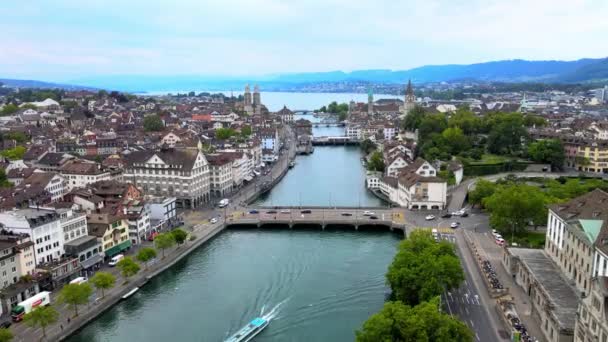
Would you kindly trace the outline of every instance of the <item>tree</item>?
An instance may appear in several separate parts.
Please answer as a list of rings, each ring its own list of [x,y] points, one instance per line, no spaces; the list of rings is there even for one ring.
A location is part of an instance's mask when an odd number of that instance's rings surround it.
[[[548,123],[546,119],[537,115],[536,115],[529,114],[524,117],[524,123],[526,127],[543,127],[547,125]]]
[[[524,184],[513,184],[499,187],[491,196],[484,199],[483,202],[484,207],[491,213],[490,218],[490,224],[502,233],[506,233],[510,232],[513,234],[524,231],[529,222],[534,222],[539,224],[545,221],[547,213],[545,196],[538,187]]]
[[[24,316],[24,322],[28,325],[35,328],[38,327],[42,328],[42,337],[46,339],[46,327],[54,323],[58,320],[59,314],[53,307],[49,306],[38,306],[29,313]]]
[[[0,140],[13,140],[18,143],[24,143],[30,140],[28,137],[25,133],[21,132],[15,131],[13,132],[8,132],[2,135],[2,139]]]
[[[444,130],[441,134],[449,152],[453,155],[456,155],[463,151],[470,149],[470,143],[468,138],[464,135],[463,130],[457,127],[451,127]]]
[[[445,115],[440,113],[436,113],[434,114],[428,114],[423,117],[420,123],[419,130],[419,135],[420,139],[424,141],[433,133],[440,133],[444,131],[447,127],[447,119]]]
[[[375,151],[377,152],[373,152],[367,165],[368,170],[373,171],[375,171],[384,172],[385,166],[383,158],[382,153]]]
[[[414,341],[442,342],[446,341],[457,342],[468,342],[473,341],[473,332],[461,321],[441,311],[436,298],[429,302],[425,302],[413,307],[404,304],[398,301],[385,303],[381,311],[373,315],[363,324],[363,328],[356,332],[356,342],[395,341]]]
[[[0,342],[8,342],[12,341],[14,337],[11,331],[7,328],[0,328]]]
[[[482,123],[479,117],[478,117],[466,107],[461,107],[449,118],[448,123],[448,127],[457,127],[461,129],[465,135],[470,135],[478,133],[481,129]]]
[[[5,115],[10,115],[18,111],[19,109],[19,107],[14,104],[10,103],[8,104],[6,104],[0,111],[0,115],[4,116]]]
[[[0,188],[7,188],[12,186],[12,185],[8,180],[5,170],[2,168],[0,168]]]
[[[338,119],[339,121],[343,121],[346,120],[348,113],[346,112],[342,112],[338,113]]]
[[[405,240],[400,243],[398,251],[389,268],[387,275],[387,281],[391,288],[393,298],[399,300],[408,305],[416,305],[424,301],[428,301],[446,291],[458,287],[464,279],[464,274],[457,256],[452,245],[445,241],[435,242],[430,233],[423,231],[415,231]]]
[[[157,235],[154,239],[154,243],[156,248],[161,250],[162,252],[162,257],[164,260],[165,254],[165,249],[167,249],[171,247],[175,244],[175,240],[172,234],[168,233],[164,233]]]
[[[524,125],[523,118],[520,113],[512,113],[508,114],[502,113],[498,113],[487,118],[487,126],[489,130],[488,141],[488,150],[493,153],[502,154],[512,154],[521,150],[522,146],[522,140],[527,137],[527,131]]]
[[[537,162],[544,163],[550,163],[553,170],[559,170],[563,169],[565,158],[565,153],[564,148],[560,140],[556,139],[550,139],[546,140],[542,140],[531,143],[528,147],[528,153],[531,159]]]
[[[187,232],[183,230],[178,228],[171,231],[171,235],[172,235],[175,241],[178,245],[180,245],[184,243],[184,241],[186,241],[188,234]]]
[[[1,155],[11,160],[19,160],[23,159],[23,157],[26,151],[26,148],[22,146],[17,146],[11,149],[7,149],[0,152],[0,156]]]
[[[419,128],[423,118],[426,114],[425,110],[423,107],[416,105],[412,110],[408,112],[407,116],[403,119],[402,124],[402,128],[406,130],[413,131]]]
[[[60,292],[58,297],[58,301],[65,303],[72,306],[74,310],[74,315],[78,317],[78,305],[80,305],[88,303],[89,298],[92,294],[93,291],[91,286],[87,283],[82,283],[80,284],[68,284],[63,287]]]
[[[121,274],[127,279],[128,282],[128,278],[138,273],[140,269],[140,266],[130,257],[125,257],[119,261],[116,266],[121,270]]]
[[[116,278],[114,275],[108,272],[98,272],[88,280],[98,289],[101,289],[102,293],[102,298],[105,298],[105,290],[115,287]]]
[[[162,120],[159,115],[155,114],[151,115],[149,115],[145,117],[143,122],[144,130],[148,132],[154,131],[152,132],[162,131],[164,128],[164,124]]]
[[[475,188],[468,193],[468,200],[471,204],[476,205],[482,205],[484,199],[489,197],[495,192],[497,187],[495,183],[489,181],[484,179],[479,179],[475,184]]]
[[[245,137],[249,137],[252,133],[252,129],[251,126],[247,125],[244,125],[241,129],[241,135]]]
[[[229,128],[220,128],[215,130],[215,136],[217,139],[224,140],[228,139],[233,136],[235,135],[235,131],[233,129]]]
[[[150,247],[147,247],[140,249],[136,257],[136,259],[144,264],[146,269],[147,269],[147,262],[153,259],[157,256],[156,250]]]
[[[364,139],[360,144],[360,148],[367,154],[376,149],[376,144],[369,139]]]

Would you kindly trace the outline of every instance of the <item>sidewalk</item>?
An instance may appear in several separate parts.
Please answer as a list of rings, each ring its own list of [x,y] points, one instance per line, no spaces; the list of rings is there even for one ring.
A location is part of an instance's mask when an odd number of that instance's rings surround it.
[[[494,268],[499,279],[503,286],[509,290],[509,295],[521,320],[531,335],[537,338],[539,342],[545,342],[544,336],[540,328],[540,322],[531,313],[532,308],[529,300],[531,300],[524,290],[515,283],[511,276],[504,267],[502,262],[503,252],[503,248],[495,243],[489,232],[477,233],[471,232],[470,236],[475,241],[477,245],[483,252]]]

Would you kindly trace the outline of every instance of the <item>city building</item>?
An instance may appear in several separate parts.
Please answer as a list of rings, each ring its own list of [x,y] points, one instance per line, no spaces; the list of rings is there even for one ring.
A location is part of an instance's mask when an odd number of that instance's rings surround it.
[[[156,151],[150,150],[132,152],[127,157],[127,165],[124,175],[125,181],[132,183],[146,195],[161,197],[173,197],[177,198],[178,207],[185,208],[195,208],[209,202],[210,196],[209,165],[203,153],[197,149],[161,149]]]
[[[110,258],[130,248],[132,244],[131,240],[129,237],[129,229],[127,220],[121,216],[112,215],[107,213],[94,213],[87,215],[88,234],[95,236],[101,245],[101,251],[105,258]]]
[[[106,170],[101,170],[101,165],[93,162],[87,162],[79,160],[75,160],[68,162],[60,168],[60,172],[67,181],[68,192],[69,191],[75,188],[81,188],[94,183],[105,180],[111,180],[112,176],[111,172]]]
[[[206,156],[208,162],[210,167],[210,188],[212,197],[217,198],[223,198],[227,195],[232,193],[234,184],[233,177],[233,159],[227,154],[218,153],[220,154],[210,154]]]
[[[406,116],[416,105],[416,99],[411,81],[412,80],[409,80],[406,88],[403,107],[402,106],[401,112],[403,116]]]
[[[28,208],[29,209],[21,209],[0,213],[0,222],[5,230],[9,231],[15,234],[27,234],[34,243],[34,252],[36,264],[41,264],[60,259],[64,252],[64,233],[61,226],[60,217],[56,211],[52,210]]]

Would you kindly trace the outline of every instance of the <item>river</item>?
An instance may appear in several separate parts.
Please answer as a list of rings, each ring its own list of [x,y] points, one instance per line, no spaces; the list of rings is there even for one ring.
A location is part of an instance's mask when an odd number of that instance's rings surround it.
[[[370,315],[381,308],[388,292],[384,276],[400,239],[398,235],[388,232],[359,232],[348,229],[333,231],[275,229],[277,230],[229,229],[205,244],[182,261],[151,281],[132,297],[109,310],[68,340],[73,342],[115,341],[120,342],[221,341],[263,311],[268,314],[275,307],[275,319],[254,341],[353,341],[355,332]],[[297,157],[295,166],[285,177],[259,204],[296,205],[379,206],[383,203],[364,189],[365,172],[360,161],[361,156],[357,147],[317,147],[312,155]],[[345,129],[338,127],[320,127],[314,129],[313,135],[342,135]]]

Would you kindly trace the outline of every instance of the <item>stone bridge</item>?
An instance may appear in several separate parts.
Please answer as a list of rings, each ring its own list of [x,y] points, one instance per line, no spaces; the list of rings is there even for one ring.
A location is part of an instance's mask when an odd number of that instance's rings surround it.
[[[369,230],[398,230],[406,234],[406,223],[403,210],[378,208],[372,209],[326,207],[301,208],[287,207],[274,207],[270,208],[249,209],[245,211],[237,211],[226,213],[225,221],[226,227],[235,226],[254,226],[260,228],[281,226],[292,229],[302,227],[316,226],[323,230],[344,227],[351,227],[356,230],[362,229]]]

